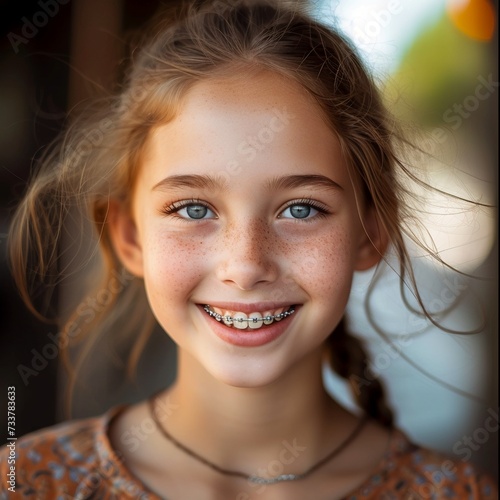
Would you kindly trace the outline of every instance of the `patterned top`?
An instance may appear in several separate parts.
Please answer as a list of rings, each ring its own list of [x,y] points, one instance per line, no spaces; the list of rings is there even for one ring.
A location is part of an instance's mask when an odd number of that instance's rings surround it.
[[[125,466],[124,462],[112,448],[107,433],[110,421],[126,406],[119,406],[108,411],[103,416],[64,423],[32,433],[0,449],[0,499],[23,498],[41,500],[94,499],[113,500],[117,499],[160,500],[158,495],[148,490]],[[452,460],[438,453],[416,446],[400,430],[393,430],[386,455],[370,478],[343,500],[386,500],[455,499],[459,500],[476,499],[498,499],[497,487],[490,477],[480,473],[471,465],[459,460]]]

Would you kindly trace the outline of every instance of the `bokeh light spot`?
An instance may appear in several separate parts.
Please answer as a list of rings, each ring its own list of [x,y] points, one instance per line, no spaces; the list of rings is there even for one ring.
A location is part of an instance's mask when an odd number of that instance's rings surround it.
[[[447,11],[450,18],[454,25],[465,35],[475,40],[482,41],[488,41],[492,39],[495,28],[495,10],[493,4],[488,0],[447,0]]]

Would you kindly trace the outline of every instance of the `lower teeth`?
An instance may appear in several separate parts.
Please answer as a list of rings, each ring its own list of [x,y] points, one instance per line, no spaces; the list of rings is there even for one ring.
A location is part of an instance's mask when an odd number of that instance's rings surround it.
[[[234,326],[235,328],[243,330],[248,329],[252,329],[256,330],[266,325],[270,325],[275,321],[280,321],[294,313],[295,310],[293,305],[289,310],[274,316],[267,316],[259,318],[250,318],[223,316],[211,310],[209,305],[205,305],[204,310],[213,318],[220,322],[222,322],[227,326]]]

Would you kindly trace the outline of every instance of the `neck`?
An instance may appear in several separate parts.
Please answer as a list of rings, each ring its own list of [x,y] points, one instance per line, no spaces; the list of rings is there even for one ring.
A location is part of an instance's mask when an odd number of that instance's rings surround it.
[[[164,424],[177,439],[198,452],[223,466],[228,464],[235,468],[251,472],[260,464],[267,463],[273,457],[277,457],[285,442],[294,443],[304,449],[303,457],[297,463],[297,468],[314,462],[324,453],[325,439],[332,435],[331,431],[337,418],[344,417],[344,413],[332,400],[323,387],[321,370],[322,364],[322,352],[318,349],[279,379],[263,387],[253,388],[232,387],[215,379],[187,353],[179,351],[178,374],[176,382],[162,398],[167,397],[177,408]]]

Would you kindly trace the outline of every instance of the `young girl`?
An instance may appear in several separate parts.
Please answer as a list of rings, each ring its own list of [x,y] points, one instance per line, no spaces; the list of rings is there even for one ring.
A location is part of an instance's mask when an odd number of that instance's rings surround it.
[[[140,403],[113,408],[101,417],[70,422],[32,434],[4,447],[1,457],[2,497],[50,498],[231,499],[264,499],[496,498],[495,484],[470,465],[414,445],[394,426],[378,379],[352,386],[360,407],[359,415],[352,414],[332,399],[322,383],[322,367],[325,360],[343,377],[354,382],[370,373],[361,343],[348,333],[344,316],[354,271],[368,270],[383,260],[390,244],[399,257],[401,279],[412,278],[403,222],[408,215],[399,174],[410,174],[395,153],[395,133],[375,87],[347,40],[303,13],[268,2],[216,2],[186,11],[175,23],[169,18],[157,24],[135,58],[123,92],[91,120],[72,130],[60,147],[47,159],[15,215],[10,242],[13,269],[22,294],[27,299],[34,271],[48,278],[57,262],[52,254],[61,231],[62,217],[77,201],[83,203],[95,227],[107,273],[97,289],[110,284],[123,267],[135,277],[126,287],[117,287],[107,309],[90,317],[77,310],[68,323],[62,346],[86,330],[98,336],[100,329],[140,332],[139,325],[149,324],[150,312],[178,346],[178,371],[174,384]],[[90,131],[101,131],[92,149],[82,147]],[[33,269],[28,251],[35,251],[38,261]]]

